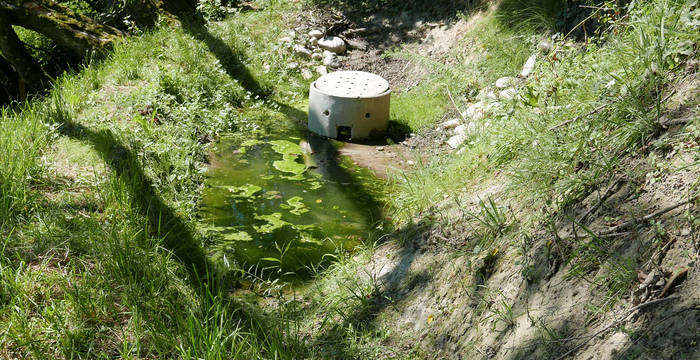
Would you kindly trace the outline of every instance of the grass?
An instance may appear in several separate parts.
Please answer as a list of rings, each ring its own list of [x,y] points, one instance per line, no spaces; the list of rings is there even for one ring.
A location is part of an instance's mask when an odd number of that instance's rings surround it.
[[[87,64],[78,72],[61,76],[48,96],[1,110],[0,117],[0,300],[0,356],[10,358],[179,358],[187,359],[272,358],[375,358],[394,353],[383,340],[392,337],[392,329],[381,325],[382,310],[395,302],[372,276],[357,276],[373,249],[341,255],[306,288],[291,290],[279,282],[254,279],[240,269],[225,269],[209,261],[196,225],[202,181],[210,142],[223,132],[259,136],[291,117],[290,127],[303,123],[304,94],[310,83],[284,65],[294,58],[277,40],[305,4],[271,1],[257,1],[261,11],[240,12],[222,22],[153,30],[118,44],[107,60]],[[663,131],[658,124],[668,84],[682,68],[698,38],[689,7],[681,1],[659,0],[636,5],[627,16],[610,23],[614,31],[583,43],[555,37],[555,52],[539,54],[536,70],[518,91],[523,100],[503,101],[483,120],[475,121],[477,131],[458,153],[436,156],[391,180],[396,228],[434,214],[445,193],[464,197],[481,189],[488,178],[511,184],[499,204],[489,198],[471,213],[492,246],[489,269],[506,249],[497,240],[512,241],[514,233],[536,233],[542,219],[561,214],[619,173],[626,173],[625,160],[640,153]],[[419,63],[429,71],[425,81],[392,99],[391,120],[416,132],[432,127],[446,114],[454,115],[447,93],[448,86],[460,109],[485,99],[485,89],[501,76],[515,76],[541,39],[552,39],[547,29],[532,25],[537,19],[515,26],[503,22],[502,8],[478,19],[448,56],[460,60],[452,67],[413,53],[410,47],[398,47],[390,55]],[[602,267],[614,277],[597,279],[604,301],[597,305],[601,312],[612,308],[633,284],[636,261],[610,259],[610,245],[596,238],[576,243],[567,255],[583,277]],[[516,325],[514,309],[504,297],[492,314],[509,329]],[[230,292],[250,282],[251,297]],[[689,126],[688,139],[697,138],[697,122]],[[549,128],[578,116],[582,117],[553,131]],[[519,203],[519,209],[505,211],[504,204]],[[585,115],[604,104],[602,111]],[[259,295],[267,296],[267,307]]]

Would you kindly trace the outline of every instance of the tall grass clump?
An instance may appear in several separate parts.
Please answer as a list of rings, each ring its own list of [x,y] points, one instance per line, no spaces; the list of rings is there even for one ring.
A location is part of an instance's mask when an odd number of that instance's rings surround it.
[[[30,188],[33,182],[37,181],[41,176],[42,167],[39,158],[49,142],[49,131],[37,109],[27,106],[22,106],[18,108],[5,108],[0,110],[0,235],[4,233],[7,224],[21,214],[29,212],[33,205]]]

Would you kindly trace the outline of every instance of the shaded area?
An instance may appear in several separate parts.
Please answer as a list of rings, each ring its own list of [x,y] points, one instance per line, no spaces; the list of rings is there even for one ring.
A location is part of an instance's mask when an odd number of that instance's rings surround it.
[[[150,179],[145,175],[137,156],[131,149],[119,142],[114,134],[108,129],[96,131],[74,122],[66,112],[59,104],[55,104],[54,112],[60,116],[55,116],[54,120],[59,119],[59,132],[63,135],[81,141],[89,143],[122,182],[126,184],[133,207],[140,213],[147,217],[150,229],[154,236],[161,238],[164,247],[173,252],[191,273],[194,279],[208,274],[210,266],[201,248],[195,239],[190,229],[170,206],[166,204],[157,193]]]
[[[426,270],[416,273],[411,272],[411,266],[420,254],[421,250],[417,248],[415,241],[431,231],[434,225],[425,219],[417,223],[411,224],[393,233],[397,237],[406,239],[395,256],[397,260],[393,261],[390,269],[377,269],[377,273],[367,273],[362,275],[370,277],[356,283],[352,283],[348,289],[352,295],[351,300],[358,304],[354,307],[348,308],[341,315],[342,321],[335,323],[326,330],[320,329],[318,337],[314,339],[311,346],[316,349],[322,349],[324,359],[347,359],[356,357],[346,340],[350,336],[354,336],[347,331],[359,331],[371,334],[377,327],[378,316],[387,309],[399,305],[414,289],[424,286],[434,280]],[[365,283],[369,283],[372,289],[370,294],[364,294]],[[337,315],[330,313],[325,316],[331,317]]]

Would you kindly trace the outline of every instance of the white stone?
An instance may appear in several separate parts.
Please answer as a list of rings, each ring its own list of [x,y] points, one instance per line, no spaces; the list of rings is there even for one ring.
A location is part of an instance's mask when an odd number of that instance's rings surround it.
[[[290,69],[295,69],[299,67],[299,64],[295,62],[293,62],[288,64],[287,63],[286,68],[292,70]]]
[[[311,37],[310,39],[309,37],[309,44],[313,47],[314,47],[318,46],[318,39],[316,38]]]
[[[541,41],[537,46],[538,49],[544,53],[548,53],[552,51],[553,47],[553,45],[551,42],[547,41]]]
[[[415,162],[411,160],[409,160],[408,159],[407,164],[413,166],[411,165],[415,165]]]
[[[454,119],[443,122],[438,126],[444,129],[450,129],[458,127],[460,124],[460,120],[458,119]]]
[[[346,45],[344,41],[340,38],[336,36],[328,36],[322,38],[318,40],[318,46],[326,50],[330,51],[334,53],[339,54],[343,53],[346,49]]]
[[[461,145],[467,138],[468,137],[464,134],[457,134],[448,139],[447,144],[453,149],[455,149]]]
[[[320,65],[315,68],[316,72],[322,76],[328,74],[328,70],[327,70],[326,66]]]
[[[323,37],[323,32],[319,30],[315,29],[309,31],[308,36],[312,38],[319,39],[322,37]]]
[[[532,55],[528,59],[524,65],[522,70],[520,74],[520,77],[525,78],[527,78],[532,72],[536,63],[536,55]]]
[[[509,100],[513,100],[517,94],[518,93],[516,89],[514,88],[509,88],[500,92],[499,96],[504,99]]]
[[[319,53],[313,53],[311,56],[312,59],[315,60],[321,60],[323,59],[323,55]]]
[[[296,34],[297,33],[293,30],[289,30],[287,33],[290,37],[294,37]]]
[[[301,74],[302,76],[305,80],[309,80],[309,79],[313,78],[313,74],[309,69],[305,68],[301,70]]]
[[[504,89],[510,86],[515,82],[515,78],[511,77],[504,77],[500,78],[495,82],[495,86],[500,89]]]
[[[326,66],[334,68],[340,66],[340,62],[336,54],[332,53],[331,53],[323,57],[323,64]]]
[[[464,113],[465,117],[470,119],[473,121],[478,121],[482,119],[485,115],[486,110],[490,107],[483,102],[478,102],[469,106]]]
[[[281,42],[286,43],[290,43],[294,40],[290,37],[283,37],[278,40]]]
[[[455,128],[455,134],[460,134],[469,135],[473,133],[475,129],[475,124],[471,122],[470,123],[464,124],[461,125]]]
[[[301,55],[304,57],[311,57],[311,51],[303,46],[296,44],[298,45],[294,45],[293,49],[296,54]]]

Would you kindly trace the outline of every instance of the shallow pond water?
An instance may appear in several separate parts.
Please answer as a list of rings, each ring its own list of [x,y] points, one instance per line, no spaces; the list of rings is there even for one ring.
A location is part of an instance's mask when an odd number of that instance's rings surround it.
[[[368,171],[353,165],[351,161],[338,156],[337,148],[340,143],[311,135],[302,134],[298,136],[271,135],[267,138],[241,141],[227,138],[220,139],[207,174],[207,182],[203,195],[202,217],[209,240],[206,248],[212,258],[230,267],[234,261],[243,268],[271,274],[301,276],[307,274],[310,268],[332,259],[328,256],[340,250],[350,250],[365,241],[376,220],[380,219],[379,207],[374,195],[381,182]]]

